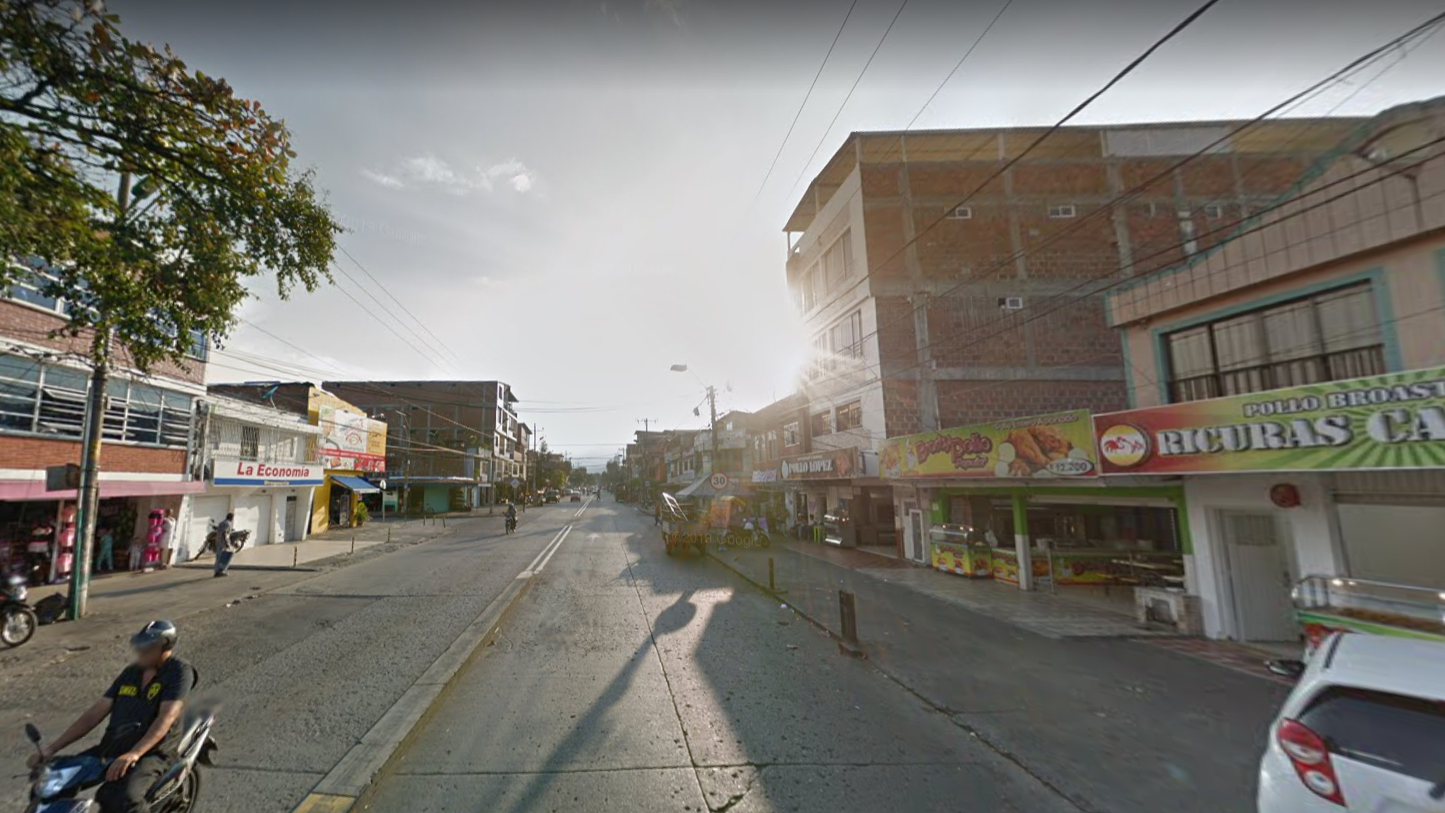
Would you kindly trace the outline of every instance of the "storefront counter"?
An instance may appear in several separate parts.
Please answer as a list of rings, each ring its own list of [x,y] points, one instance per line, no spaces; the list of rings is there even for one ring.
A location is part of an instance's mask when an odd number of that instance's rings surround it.
[[[1060,585],[1078,584],[1095,585],[1120,584],[1165,587],[1183,587],[1183,558],[1180,554],[1130,551],[1111,549],[1073,549],[1064,551],[1056,550],[1047,555],[1052,557],[1054,577]]]
[[[1445,594],[1435,589],[1342,577],[1311,576],[1299,581],[1292,593],[1297,620],[1303,629],[1311,651],[1334,631],[1417,638],[1445,642]]]
[[[990,550],[992,577],[996,580],[1015,585],[1019,584],[1019,563],[1016,550],[1012,548],[994,548]],[[1049,577],[1048,562],[1042,552],[1038,552],[1032,559],[1033,580],[1035,584],[1047,584]]]
[[[955,574],[977,578],[989,578],[992,573],[992,552],[989,548],[963,544],[936,542],[932,542],[931,562],[934,569]]]

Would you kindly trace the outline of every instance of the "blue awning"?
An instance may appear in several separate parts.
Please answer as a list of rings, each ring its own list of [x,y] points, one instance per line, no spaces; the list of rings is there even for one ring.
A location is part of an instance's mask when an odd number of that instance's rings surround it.
[[[357,477],[333,475],[330,478],[332,482],[358,494],[380,493],[381,489],[364,479]]]

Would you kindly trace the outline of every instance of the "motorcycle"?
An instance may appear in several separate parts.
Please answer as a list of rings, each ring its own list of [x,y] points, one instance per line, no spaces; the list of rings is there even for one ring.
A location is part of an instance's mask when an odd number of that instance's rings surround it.
[[[33,606],[27,602],[28,589],[26,576],[20,573],[12,573],[4,577],[4,586],[0,590],[0,641],[9,647],[17,647],[29,641],[39,624],[38,618]]]
[[[506,517],[505,524],[505,531],[508,535],[516,531],[517,525],[517,518],[510,515]]]
[[[216,719],[214,709],[188,713],[183,720],[177,751],[179,757],[146,792],[149,809],[158,813],[190,813],[195,807],[201,784],[197,763],[213,767],[211,755],[218,747],[210,734]],[[78,799],[79,793],[103,784],[110,761],[91,754],[53,756],[32,773],[32,785],[26,813],[88,813],[96,808],[92,799]],[[38,750],[41,745],[41,734],[33,724],[26,723],[25,735]]]
[[[202,548],[201,553],[212,552],[216,552],[217,532],[216,526],[212,522],[210,530],[206,537]],[[232,532],[232,540],[238,550],[244,546],[248,540],[251,532],[248,530],[237,530]]]

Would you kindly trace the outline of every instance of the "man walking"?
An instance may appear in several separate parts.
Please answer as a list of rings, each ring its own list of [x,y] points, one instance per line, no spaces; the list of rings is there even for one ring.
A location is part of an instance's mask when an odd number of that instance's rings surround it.
[[[235,552],[233,545],[234,529],[234,513],[228,513],[223,521],[216,526],[216,560],[213,578],[227,576],[227,571]]]

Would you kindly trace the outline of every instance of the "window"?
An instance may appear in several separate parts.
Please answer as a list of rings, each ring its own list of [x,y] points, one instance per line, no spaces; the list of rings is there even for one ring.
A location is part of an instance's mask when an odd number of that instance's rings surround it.
[[[1382,337],[1369,284],[1339,289],[1168,334],[1165,340],[1169,371],[1170,400],[1179,402],[1386,373]]]
[[[45,264],[38,260],[32,260],[14,269],[13,280],[4,294],[8,298],[61,314],[66,314],[67,310],[64,301],[48,294],[45,288],[56,280]]]
[[[785,447],[792,447],[800,445],[800,422],[795,421],[784,425],[783,430],[783,443]]]
[[[830,292],[837,291],[852,274],[853,262],[851,235],[850,231],[845,231],[843,235],[831,244],[822,259],[822,265],[826,279],[826,290]]]
[[[18,356],[0,355],[0,430],[6,430],[72,437],[81,436],[90,376],[85,371],[35,362]],[[103,438],[108,441],[124,441],[184,447],[190,440],[192,403],[189,396],[131,382],[123,378],[113,378],[107,384],[102,421]]]
[[[1432,783],[1440,781],[1440,766],[1445,763],[1445,709],[1439,702],[1379,691],[1335,686],[1326,689],[1300,714],[1299,721],[1324,739],[1332,753],[1379,769]]]
[[[821,281],[818,274],[818,267],[816,263],[802,274],[800,283],[802,304],[802,309],[805,313],[811,310],[817,305],[819,297],[819,289]]]
[[[1204,213],[1206,218],[1210,220],[1216,220],[1223,219],[1224,215],[1224,207],[1220,204],[1206,204],[1203,208]]]
[[[1067,219],[1076,217],[1076,210],[1075,206],[1071,204],[1065,205],[1049,206],[1047,214],[1048,218],[1053,219]]]
[[[952,209],[947,215],[948,219],[963,220],[967,220],[972,218],[972,212],[971,207],[965,206],[959,206]]]
[[[825,411],[811,416],[810,423],[811,436],[815,437],[829,434],[833,432],[830,412]]]
[[[838,408],[836,415],[836,428],[839,432],[861,428],[861,401],[854,401]]]
[[[816,379],[829,370],[833,369],[834,360],[830,350],[828,333],[824,332],[815,337],[813,341],[812,362],[809,373],[811,378]]]
[[[242,426],[239,457],[243,460],[254,461],[258,459],[260,443],[260,428],[252,426]]]
[[[835,357],[846,358],[862,358],[862,339],[861,310],[854,312],[833,327],[830,332],[832,353]]]

